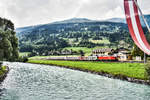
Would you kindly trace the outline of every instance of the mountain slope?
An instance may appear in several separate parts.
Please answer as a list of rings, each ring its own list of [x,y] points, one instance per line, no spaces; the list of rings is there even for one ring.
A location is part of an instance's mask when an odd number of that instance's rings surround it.
[[[126,19],[122,18],[111,18],[113,19],[108,19],[105,21],[111,22],[124,23],[126,23]],[[144,15],[145,18],[149,25],[150,27],[150,15]],[[144,22],[142,16],[140,16],[141,23],[143,27],[145,27],[145,23]]]
[[[51,23],[42,25],[38,25],[25,27],[17,28],[16,31],[18,33],[26,32],[34,30],[36,28],[37,28],[47,25],[59,24],[63,24],[74,23],[83,23],[88,22],[92,22],[95,20],[91,20],[84,18],[73,18],[66,20],[62,21],[58,21]]]
[[[111,47],[127,47],[127,48],[131,47],[133,43],[128,31],[128,28],[126,23],[124,23],[124,19],[120,19],[116,18],[104,21],[88,20],[90,19],[80,18],[74,18],[72,19],[66,20],[47,24],[41,25],[31,26],[27,27],[19,28],[16,29],[19,40],[20,51],[26,52],[30,52],[35,51],[39,53],[47,52],[55,50],[55,51],[68,46],[83,47],[87,47],[92,48],[96,46],[100,46],[102,47],[106,46]],[[150,22],[150,16],[148,15],[146,17]]]
[[[108,19],[105,21],[111,22],[122,23],[126,23],[126,20],[123,18],[110,18],[112,19]]]
[[[71,19],[66,20],[62,21],[59,21],[47,24],[41,25],[32,26],[17,28],[16,31],[17,33],[21,33],[31,31],[36,28],[38,28],[45,25],[57,24],[61,24],[74,23],[79,23],[94,22],[105,22],[120,23],[125,23],[126,25],[126,19],[122,18],[113,18],[102,21],[96,20],[92,20],[84,18],[73,18]],[[145,17],[147,21],[149,24],[150,27],[150,15],[145,15]],[[142,17],[140,17],[142,26],[146,27],[145,26],[144,22],[142,18]]]

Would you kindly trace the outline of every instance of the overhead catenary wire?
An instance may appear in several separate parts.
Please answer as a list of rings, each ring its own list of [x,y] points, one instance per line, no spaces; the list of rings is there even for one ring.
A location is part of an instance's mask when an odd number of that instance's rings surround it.
[[[148,30],[150,34],[150,26],[149,26],[147,21],[146,20],[146,19],[143,14],[143,13],[138,4],[136,0],[134,0],[135,3],[138,8],[141,15],[143,19],[144,23],[148,29]]]

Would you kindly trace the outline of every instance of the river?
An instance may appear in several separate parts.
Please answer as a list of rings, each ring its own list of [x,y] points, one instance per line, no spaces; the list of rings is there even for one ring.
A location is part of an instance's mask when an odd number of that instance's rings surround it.
[[[84,72],[71,70],[69,69],[61,68],[53,66],[43,65],[32,64],[20,63],[11,63],[5,62],[4,64],[9,66],[10,67],[10,71],[8,75],[0,87],[1,92],[0,93],[0,100],[150,100],[150,86],[132,83],[124,81],[113,79],[112,79],[105,77]]]

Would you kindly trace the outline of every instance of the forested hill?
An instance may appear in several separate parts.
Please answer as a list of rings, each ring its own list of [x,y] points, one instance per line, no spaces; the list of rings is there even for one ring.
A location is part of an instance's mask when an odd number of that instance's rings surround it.
[[[114,47],[128,47],[126,48],[132,47],[133,42],[129,34],[127,25],[123,22],[118,22],[118,20],[117,19],[113,19],[104,21],[99,21],[91,20],[83,18],[74,18],[68,20],[42,25],[33,26],[21,28],[16,29],[18,38],[19,38],[20,51],[25,52],[30,52],[35,51],[41,54],[44,52],[53,51],[51,50],[56,50],[70,46],[73,47],[85,47],[92,48],[98,46],[105,47],[103,46]]]
[[[16,36],[16,34],[14,30],[14,24],[9,20],[0,18],[0,61],[5,60],[13,61],[17,59],[18,59],[19,54],[18,53],[18,49],[19,51],[18,46],[18,40]]]

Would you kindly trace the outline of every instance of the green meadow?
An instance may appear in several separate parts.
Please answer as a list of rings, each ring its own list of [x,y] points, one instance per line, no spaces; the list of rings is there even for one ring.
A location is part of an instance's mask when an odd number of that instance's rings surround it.
[[[108,73],[114,75],[123,75],[127,77],[139,79],[147,80],[147,77],[145,69],[145,65],[141,63],[123,63],[107,62],[100,62],[84,61],[65,61],[49,60],[34,60],[30,59],[28,62],[28,63],[43,64],[52,65],[61,66],[66,67],[64,66],[76,69],[86,70],[94,72],[103,72]]]

